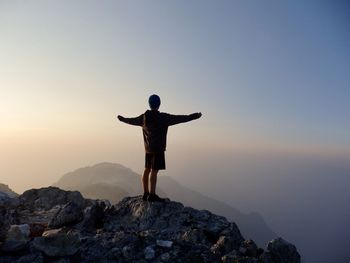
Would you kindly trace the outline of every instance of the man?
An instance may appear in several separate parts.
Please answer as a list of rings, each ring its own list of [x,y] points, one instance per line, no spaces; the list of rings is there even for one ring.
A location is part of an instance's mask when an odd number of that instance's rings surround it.
[[[169,126],[197,119],[201,117],[202,113],[195,113],[188,115],[173,115],[166,113],[159,112],[159,108],[161,103],[159,96],[155,95],[151,95],[148,102],[151,110],[149,110],[137,117],[133,118],[125,118],[122,116],[118,115],[118,119],[123,122],[132,125],[141,126],[143,130],[143,134],[145,150],[145,169],[142,178],[142,183],[144,192],[143,196],[143,200],[147,200],[151,202],[156,201],[161,202],[165,200],[156,194],[156,189],[157,175],[159,170],[165,170],[165,157],[164,153],[166,149],[166,140],[168,128]],[[148,184],[149,180],[149,173],[150,175],[150,190]]]

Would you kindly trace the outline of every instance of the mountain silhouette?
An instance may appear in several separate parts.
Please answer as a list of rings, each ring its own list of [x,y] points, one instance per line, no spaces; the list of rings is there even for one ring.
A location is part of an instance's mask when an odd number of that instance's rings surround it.
[[[120,164],[110,163],[100,163],[89,167],[80,168],[63,176],[53,185],[65,190],[80,191],[85,198],[98,199],[107,199],[113,204],[119,202],[123,197],[137,195],[141,193],[140,175],[134,172],[130,169]],[[185,205],[193,207],[197,209],[206,209],[225,217],[229,220],[236,222],[245,238],[254,239],[259,246],[264,246],[266,242],[276,237],[276,234],[268,227],[263,218],[259,213],[255,213],[245,214],[225,203],[206,196],[196,191],[194,191],[182,185],[169,176],[159,176],[157,192],[162,196],[181,202]]]

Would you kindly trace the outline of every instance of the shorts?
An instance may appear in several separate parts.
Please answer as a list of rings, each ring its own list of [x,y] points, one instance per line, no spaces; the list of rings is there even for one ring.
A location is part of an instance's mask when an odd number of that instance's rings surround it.
[[[165,154],[164,152],[154,153],[147,153],[146,151],[145,158],[145,168],[156,170],[165,170],[166,166],[165,165]]]

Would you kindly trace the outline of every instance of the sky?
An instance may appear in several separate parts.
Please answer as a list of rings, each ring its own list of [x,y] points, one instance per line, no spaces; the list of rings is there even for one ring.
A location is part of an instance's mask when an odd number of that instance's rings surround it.
[[[162,102],[160,110],[175,114],[204,113],[201,120],[173,128],[169,133],[169,156],[190,155],[203,152],[220,153],[254,152],[282,154],[286,153],[330,156],[338,158],[350,158],[349,116],[350,108],[350,38],[348,31],[350,6],[344,1],[64,1],[12,1],[0,0],[0,90],[0,180],[20,192],[30,187],[52,184],[62,174],[78,167],[102,161],[119,162],[138,170],[143,162],[143,144],[140,130],[118,122],[115,117],[119,114],[128,117],[137,116],[146,110],[148,96],[154,93],[160,95]]]
[[[117,115],[128,117],[138,116],[146,110],[148,97],[157,93],[162,99],[161,111],[177,114],[202,113],[202,119],[169,128],[166,158],[167,170],[161,174],[171,176],[182,183],[209,196],[228,203],[244,212],[259,212],[272,229],[297,245],[306,262],[342,262],[347,252],[348,207],[349,197],[348,190],[350,165],[350,73],[350,3],[344,0],[276,1],[241,0],[229,1],[186,0],[168,1],[154,0],[96,1],[86,0],[34,1],[0,0],[0,181],[19,193],[31,188],[51,185],[67,172],[101,162],[120,163],[141,174],[143,166],[144,152],[141,129],[117,121]]]

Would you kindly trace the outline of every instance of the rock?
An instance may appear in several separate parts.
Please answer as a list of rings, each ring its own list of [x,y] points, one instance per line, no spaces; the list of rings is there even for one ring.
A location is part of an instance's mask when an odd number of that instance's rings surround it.
[[[112,206],[110,201],[106,199],[101,200],[99,199],[95,200],[93,200],[91,201],[93,205],[94,204],[95,204],[103,208],[103,210],[107,210],[108,209]]]
[[[30,229],[28,224],[25,224],[21,225],[11,225],[9,230],[8,231],[5,241],[1,247],[1,250],[5,252],[13,252],[18,251],[24,249],[29,241]]]
[[[35,252],[33,251],[29,253],[24,255],[20,255],[18,252],[5,255],[0,254],[0,263],[44,263],[44,258],[41,252]],[[23,251],[20,252],[23,253]]]
[[[269,242],[267,246],[267,251],[263,253],[260,257],[261,262],[266,263],[300,263],[301,259],[299,254],[297,251],[296,247],[288,242],[281,238],[277,238]]]
[[[122,250],[118,247],[116,247],[112,248],[106,255],[106,258],[112,260],[117,261],[123,254]]]
[[[102,227],[102,220],[104,216],[105,209],[109,207],[111,203],[101,202],[94,202],[92,206],[86,207],[83,213],[83,220],[77,227],[83,231],[93,231],[97,229]]]
[[[222,263],[257,263],[259,262],[257,258],[252,258],[244,256],[240,256],[236,254],[233,252],[234,253],[230,253],[222,257]]]
[[[258,263],[258,259],[254,258],[252,258],[244,256],[237,256],[235,257],[234,257],[233,261],[229,261],[227,262],[240,263]]]
[[[170,201],[160,203],[156,202],[152,203],[147,202],[143,202],[140,196],[136,197],[129,197],[125,198],[114,207],[113,212],[104,218],[103,227],[108,231],[128,230],[132,231],[137,229],[137,231],[152,230],[159,232],[164,229],[159,239],[173,239],[174,237],[180,241],[184,233],[188,231],[187,236],[198,234],[208,242],[216,242],[221,232],[226,231],[231,235],[231,239],[239,243],[244,240],[235,224],[229,222],[223,217],[215,215],[205,210],[200,211],[189,207],[184,207],[181,203]],[[191,229],[198,229],[193,232],[191,234]]]
[[[109,230],[115,229],[116,230],[124,228],[125,226],[129,229],[137,229],[140,231],[152,229],[159,229],[177,227],[182,223],[179,217],[173,217],[184,208],[181,203],[173,202],[144,202],[140,196],[137,197],[127,197],[114,206],[114,214],[106,220],[104,220],[104,227]]]
[[[240,247],[239,249],[239,253],[243,255],[245,255],[247,251],[248,250],[244,247]]]
[[[170,248],[171,247],[173,243],[172,241],[162,240],[157,240],[156,243],[158,246]]]
[[[63,228],[59,228],[57,229],[51,229],[43,232],[42,236],[44,237],[53,236],[59,234],[65,234],[65,230],[64,232]]]
[[[10,227],[10,218],[8,210],[4,207],[0,206],[0,242],[6,239],[6,237],[8,230]]]
[[[234,246],[238,248],[242,241],[243,243],[244,239],[241,234],[238,227],[237,226],[234,222],[229,222],[229,225],[220,232],[220,236],[225,236],[230,237],[233,242],[234,242]]]
[[[182,239],[187,242],[196,243],[205,243],[206,241],[206,237],[203,232],[202,230],[196,229],[189,229],[182,235]]]
[[[16,193],[11,189],[10,189],[8,185],[0,183],[0,193],[3,193],[7,195],[8,197],[13,198],[17,197],[19,195]]]
[[[210,249],[214,254],[217,254],[222,256],[234,250],[239,248],[237,242],[238,244],[237,240],[230,236],[220,236],[220,238],[218,240]]]
[[[48,210],[41,210],[43,209],[35,210],[28,210],[28,209],[21,206],[16,210],[17,214],[16,216],[18,223],[25,224],[25,223],[30,224],[42,224],[46,226],[48,225],[48,224],[61,208],[61,207],[62,206],[58,205]]]
[[[237,257],[237,252],[238,251],[234,250],[229,253],[221,257],[222,262],[225,263],[232,263],[236,261]]]
[[[27,190],[23,194],[19,196],[19,201],[20,199],[21,206],[31,210],[31,211],[36,210],[48,210],[52,209],[55,205],[64,205],[69,202],[73,202],[77,204],[82,207],[85,207],[90,204],[90,201],[84,199],[81,194],[77,191],[65,191],[60,189],[56,187],[48,187],[44,188]]]
[[[23,256],[16,260],[15,263],[42,263],[44,262],[44,258],[41,252],[34,252],[36,253],[31,253]]]
[[[122,253],[124,258],[128,260],[131,260],[133,257],[133,252],[132,247],[127,245],[128,246],[124,246],[122,249]]]
[[[71,262],[70,259],[65,257],[66,258],[61,258],[51,262],[52,263],[70,263]]]
[[[258,255],[258,248],[254,241],[252,240],[245,240],[242,244],[242,245],[239,249],[239,251],[242,255],[252,257],[257,257]]]
[[[47,225],[42,223],[31,223],[29,224],[30,230],[30,237],[32,238],[34,237],[38,237],[42,236],[42,235],[47,228]]]
[[[161,261],[166,262],[168,262],[170,259],[170,254],[167,252],[160,255],[160,257]]]
[[[9,207],[16,207],[18,206],[20,202],[18,198],[15,196],[9,196],[8,194],[1,192],[0,193],[0,206],[11,208]]]
[[[68,225],[76,223],[82,220],[83,219],[83,215],[82,206],[74,202],[69,202],[61,208],[51,220],[48,225],[48,227],[53,228],[59,228]]]
[[[110,251],[114,248],[118,249],[121,253],[120,252],[119,258],[123,258],[120,255],[122,254],[120,245],[113,242],[112,241],[113,234],[105,232],[100,234],[94,235],[90,235],[81,237],[82,244],[79,252],[75,256],[79,258],[78,262],[121,262],[118,258],[118,253],[115,251],[115,255]],[[108,259],[112,259],[112,261],[105,260]]]
[[[154,251],[153,246],[147,246],[144,251],[145,259],[149,260],[154,258],[155,256],[155,249]]]
[[[62,229],[55,229],[53,230],[45,231],[42,237],[38,237],[34,238],[33,244],[34,248],[42,252],[46,255],[50,257],[61,257],[74,255],[79,249],[81,245],[80,239],[78,234],[72,233],[67,233],[69,234],[64,233]]]
[[[299,263],[300,257],[294,246],[282,240],[275,240],[270,243],[266,252],[258,248],[253,240],[244,240],[236,224],[206,210],[197,210],[190,207],[184,207],[181,203],[168,200],[161,203],[156,202],[152,203],[143,201],[141,196],[127,197],[117,204],[113,206],[103,201],[95,200],[86,200],[77,192],[64,191],[55,187],[28,190],[19,197],[20,205],[13,207],[0,205],[0,246],[10,253],[1,252],[0,263],[11,262],[28,262],[32,263],[51,262],[119,262],[124,263],[129,262],[142,263],[153,262],[157,263],[166,262],[244,263],[271,263],[284,262]],[[26,224],[23,226],[12,227],[9,232],[10,225]],[[47,230],[48,225],[54,229]],[[9,243],[13,239],[16,243]]]

